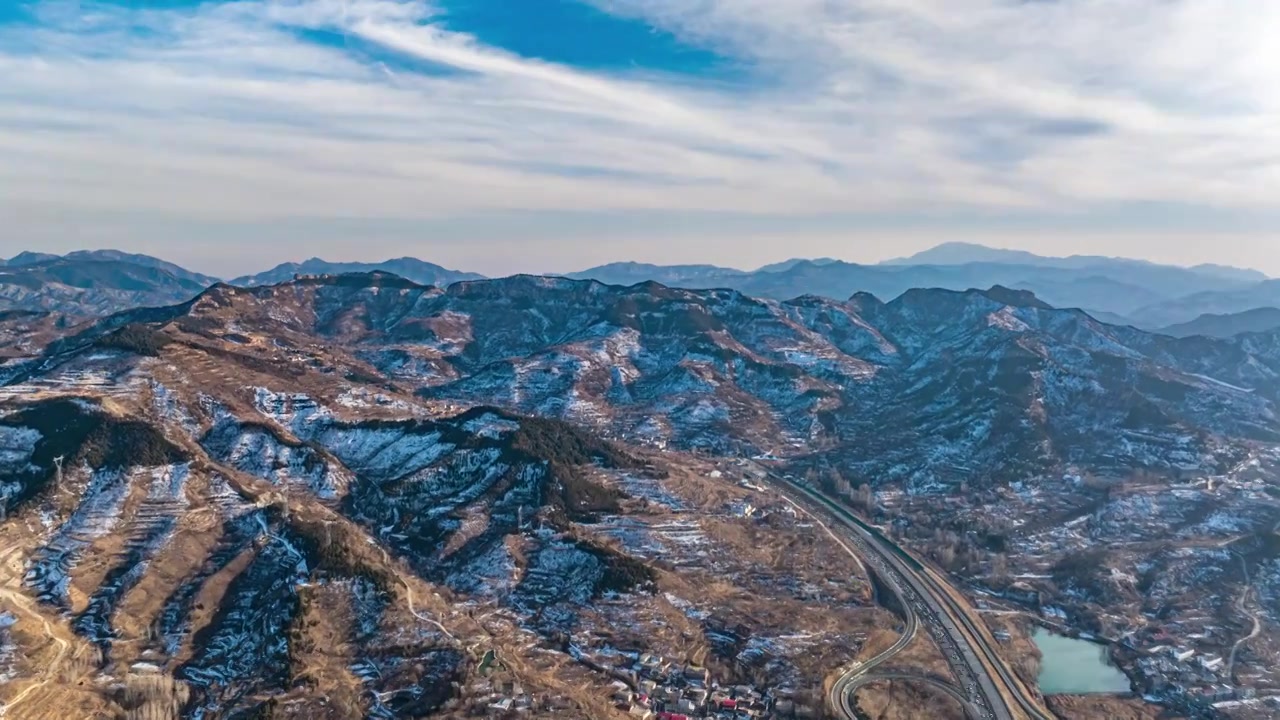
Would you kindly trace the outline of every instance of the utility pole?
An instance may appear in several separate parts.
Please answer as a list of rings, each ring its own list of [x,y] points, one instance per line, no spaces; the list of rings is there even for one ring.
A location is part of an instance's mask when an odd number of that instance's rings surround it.
[[[55,470],[55,487],[56,491],[59,495],[62,493],[63,473],[63,463],[66,456],[58,456],[53,459]]]

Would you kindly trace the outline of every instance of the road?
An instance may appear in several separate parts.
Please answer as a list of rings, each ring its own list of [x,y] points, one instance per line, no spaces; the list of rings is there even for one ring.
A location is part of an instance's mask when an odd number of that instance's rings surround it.
[[[898,672],[880,672],[875,674],[861,675],[847,682],[843,678],[832,691],[832,699],[834,707],[847,718],[856,718],[855,696],[858,689],[865,685],[877,682],[905,681],[917,685],[929,686],[949,696],[962,706],[970,719],[984,717],[982,709],[974,706],[962,692],[950,683],[926,675]]]
[[[987,632],[978,626],[969,608],[962,604],[961,596],[949,584],[831,498],[782,476],[770,474],[772,478],[790,498],[826,517],[844,536],[842,545],[855,552],[899,598],[911,626],[912,619],[932,637],[947,659],[960,687],[952,689],[965,699],[966,712],[976,720],[1052,720],[1053,716],[1044,710],[998,655]],[[903,648],[896,645],[892,654],[877,656],[875,666],[861,665],[848,670],[833,688],[832,705],[852,720],[850,695],[859,687],[879,679],[873,670]],[[898,679],[922,679],[912,676],[905,676]]]
[[[1254,591],[1246,559],[1243,555],[1236,553],[1240,561],[1244,576],[1244,589],[1236,603],[1236,607],[1240,614],[1247,615],[1251,618],[1253,625],[1251,633],[1247,636],[1240,639],[1233,645],[1227,666],[1227,677],[1235,678],[1235,667],[1239,651],[1242,646],[1256,638],[1261,632],[1262,628],[1259,613],[1249,613],[1247,609],[1248,598]]]

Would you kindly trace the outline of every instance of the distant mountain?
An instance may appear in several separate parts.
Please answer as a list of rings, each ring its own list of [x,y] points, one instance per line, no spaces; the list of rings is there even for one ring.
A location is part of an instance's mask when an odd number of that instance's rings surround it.
[[[797,265],[804,263],[809,263],[820,266],[841,262],[833,258],[818,258],[812,259],[794,258],[781,262],[768,265],[758,268],[755,272],[767,273],[770,272],[782,272],[791,269]]]
[[[1263,276],[1259,273],[1216,267],[1186,268],[1129,260],[1091,257],[1045,258],[1028,253],[953,243],[902,261],[876,265],[862,265],[830,259],[812,260],[794,259],[750,272],[708,265],[663,266],[637,263],[618,263],[568,275],[573,279],[592,279],[609,284],[628,286],[648,281],[690,289],[731,288],[753,296],[784,300],[811,294],[841,300],[861,291],[890,299],[917,287],[959,290],[997,285],[1030,290],[1054,306],[1086,308],[1111,319],[1126,318],[1141,309],[1176,300],[1195,293],[1236,291],[1254,285],[1239,278]],[[928,264],[902,264],[918,260],[936,261]],[[1172,323],[1167,322],[1143,325],[1155,328]],[[1196,313],[1174,321],[1191,319]]]
[[[77,263],[90,262],[102,262],[125,263],[161,270],[177,278],[207,287],[219,282],[218,278],[190,271],[173,263],[148,255],[127,253],[116,249],[74,251],[65,255],[25,251],[6,261],[0,262],[0,266],[14,268],[46,265],[58,260],[65,260]]]
[[[593,280],[612,285],[628,286],[646,282],[656,282],[671,286],[688,287],[711,287],[724,286],[732,279],[750,274],[740,270],[709,265],[676,265],[666,266],[633,262],[619,262],[591,268],[586,270],[565,274],[567,278],[577,280]]]
[[[88,254],[39,260],[34,254],[24,254],[0,269],[0,309],[56,313],[81,318],[109,314],[136,307],[171,305],[192,298],[210,285],[213,280],[151,258],[141,264],[132,260],[120,260]]]
[[[1048,275],[1038,275],[1016,283],[1015,287],[1029,290],[1055,307],[1073,307],[1106,308],[1108,314],[1122,316],[1146,305],[1164,300],[1166,296],[1147,288],[1102,275],[1077,276],[1073,273],[1069,276],[1055,278]]]
[[[1200,274],[1217,277],[1227,280],[1242,283],[1253,283],[1266,281],[1270,278],[1263,273],[1255,270],[1212,264],[1199,264],[1188,269]]]
[[[1123,315],[1150,304],[1176,298],[1191,292],[1238,288],[1236,283],[1198,274],[1182,268],[1154,265],[1129,267],[1122,272],[1095,267],[1061,268],[1001,263],[972,263],[961,265],[932,265],[870,266],[836,262],[823,265],[802,262],[783,272],[755,273],[735,279],[723,279],[726,285],[753,295],[783,299],[809,294],[843,299],[857,292],[869,292],[880,297],[895,297],[913,288],[937,288],[957,290],[998,285],[1032,290],[1055,306],[1088,308]]]
[[[1213,314],[1205,314],[1192,321],[1161,329],[1157,332],[1178,337],[1204,336],[1218,338],[1227,338],[1245,333],[1266,332],[1280,329],[1280,308],[1266,307],[1227,315]]]
[[[971,243],[951,242],[943,244],[908,257],[885,261],[883,265],[960,265],[976,263],[989,264],[1004,264],[1079,269],[1093,269],[1099,271],[1117,268],[1142,268],[1161,267],[1186,270],[1194,274],[1236,283],[1254,283],[1267,280],[1268,276],[1258,271],[1211,264],[1205,264],[1187,268],[1174,268],[1170,266],[1163,266],[1144,260],[1098,256],[1079,255],[1064,257],[1043,256],[1025,251],[994,248]]]
[[[1111,312],[1087,308],[1083,308],[1088,314],[1097,320],[1104,323],[1123,327],[1132,326],[1133,324],[1132,320],[1126,316]]]
[[[1259,308],[1280,307],[1280,280],[1269,280],[1264,282],[1222,290],[1196,292],[1171,300],[1152,304],[1139,309],[1131,314],[1136,324],[1145,328],[1162,328],[1190,322],[1205,314],[1228,315],[1240,313]]]
[[[459,281],[483,279],[482,275],[454,270],[413,258],[406,257],[375,263],[362,263],[356,262],[338,263],[312,258],[300,263],[285,263],[258,274],[239,277],[230,281],[231,285],[244,287],[270,285],[286,282],[299,275],[329,275],[382,272],[394,274],[420,284],[444,287]]]
[[[993,248],[977,244],[961,242],[948,242],[910,256],[883,261],[882,265],[961,265],[975,263],[994,263],[1032,265],[1050,265],[1043,261],[1060,259],[1046,258],[1024,251]]]
[[[219,278],[190,271],[173,263],[149,255],[126,253],[121,251],[120,250],[75,251],[64,256],[66,260],[77,261],[104,261],[128,263],[162,270],[180,279],[207,287],[219,282]]]
[[[42,263],[57,259],[61,256],[54,254],[25,251],[2,263],[4,266],[15,267]]]

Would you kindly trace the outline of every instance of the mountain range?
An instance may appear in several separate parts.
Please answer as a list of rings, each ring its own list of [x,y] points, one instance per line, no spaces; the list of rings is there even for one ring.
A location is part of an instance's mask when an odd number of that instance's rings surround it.
[[[240,286],[254,286],[274,284],[290,280],[297,275],[341,274],[367,272],[383,272],[398,275],[414,282],[426,285],[446,286],[458,281],[484,279],[482,275],[452,270],[413,258],[406,257],[377,263],[331,263],[315,257],[299,263],[284,263],[264,272],[230,280],[230,284]]]
[[[1255,271],[1209,265],[1185,268],[1132,260],[1082,256],[1054,258],[951,242],[920,254],[876,265],[860,265],[832,259],[795,259],[749,271],[706,265],[657,265],[637,263],[615,263],[565,275],[571,279],[590,279],[623,287],[648,282],[690,289],[726,288],[756,297],[786,300],[812,294],[843,301],[860,292],[890,300],[918,287],[963,290],[996,286],[1029,290],[1054,307],[1082,308],[1104,322],[1154,330],[1189,322],[1206,313],[1232,314],[1280,305],[1280,284]],[[51,312],[77,317],[99,316],[139,306],[160,306],[187,299],[218,281],[155,258],[112,251],[84,251],[62,256],[25,252],[0,266],[0,309]],[[446,287],[456,282],[481,279],[482,275],[453,270],[409,257],[377,263],[333,263],[314,258],[300,263],[286,263],[267,271],[230,280],[231,285],[250,287],[285,282],[297,276],[371,272],[391,273],[424,285]]]
[[[24,678],[44,717],[275,717],[446,717],[486,716],[496,702],[524,703],[531,715],[590,720],[613,717],[611,676],[583,662],[585,648],[667,653],[716,671],[724,684],[787,690],[787,703],[876,647],[866,640],[901,621],[870,606],[878,594],[812,521],[766,486],[766,467],[783,468],[849,498],[862,485],[865,511],[882,500],[899,511],[879,518],[904,538],[922,535],[937,561],[986,583],[996,548],[1057,602],[1081,614],[1118,586],[1136,595],[1115,613],[1146,623],[1139,586],[1156,603],[1165,585],[1076,578],[1076,556],[1045,558],[1061,544],[1093,538],[1095,552],[1126,522],[1157,521],[1168,528],[1102,566],[1139,574],[1155,559],[1186,574],[1237,567],[1222,544],[1270,531],[1266,491],[1239,485],[1269,472],[1264,450],[1280,447],[1280,330],[1182,338],[1104,323],[1078,309],[1059,309],[1024,288],[911,289],[896,296],[758,298],[733,289],[693,289],[526,275],[429,286],[386,272],[294,275],[271,285],[212,284],[185,301],[66,323],[47,312],[0,315],[0,459],[0,597],[20,615],[0,615],[0,676]],[[1254,578],[1280,565],[1273,545],[1240,544],[1242,567]],[[1240,579],[1216,596],[1225,608],[1272,585]],[[28,267],[114,270],[114,260],[45,259]],[[1166,605],[1179,621],[1201,613],[1186,601]],[[1233,476],[1235,485],[1215,492],[1213,479]],[[1204,493],[1183,478],[1211,478]],[[825,266],[804,262],[773,274]]]
[[[582,650],[624,647],[715,667],[721,683],[787,691],[787,702],[853,656],[870,628],[893,626],[894,616],[873,607],[871,585],[851,562],[822,551],[814,525],[798,521],[779,498],[725,480],[712,462],[603,438],[594,428],[519,412],[518,405],[546,405],[554,388],[536,377],[488,392],[494,398],[529,392],[529,401],[501,408],[451,396],[517,352],[535,358],[641,331],[652,348],[681,342],[712,343],[694,306],[719,300],[653,285],[632,291],[586,282],[530,277],[456,283],[445,291],[384,273],[305,277],[251,289],[218,283],[183,304],[126,311],[79,326],[0,369],[0,687],[9,716],[29,718],[453,718],[506,716],[492,708],[504,702],[531,717],[595,720],[625,716],[612,703],[614,677],[580,662]],[[813,628],[828,628],[838,655],[793,641]],[[633,303],[671,312],[671,323],[627,309]],[[723,302],[752,309],[756,303],[733,293]]]
[[[810,293],[843,300],[861,291],[884,298],[892,298],[914,288],[940,288],[958,290],[996,285],[1030,290],[1054,306],[1081,308],[1111,322],[1153,329],[1193,319],[1203,312],[1238,312],[1277,304],[1272,284],[1263,273],[1211,265],[1183,268],[1133,260],[1095,257],[1048,258],[1027,253],[952,242],[914,256],[875,265],[862,265],[827,259],[820,261],[794,260],[750,272],[709,266],[656,266],[620,262],[570,274],[572,278],[626,285],[651,280],[686,288],[731,287],[753,296],[789,299]]]
[[[456,283],[445,289],[420,285],[388,273],[310,277],[253,289],[218,284],[184,305],[118,314],[51,345],[47,355],[26,365],[42,367],[138,323],[204,336],[241,355],[266,353],[261,362],[289,347],[296,357],[281,368],[314,364],[305,347],[334,347],[327,362],[342,376],[378,378],[437,402],[482,403],[678,446],[763,453],[792,442],[838,456],[867,480],[902,483],[918,492],[957,476],[992,479],[1056,471],[1075,464],[1094,468],[1204,466],[1227,462],[1235,442],[1280,440],[1274,416],[1280,391],[1280,331],[1224,339],[1176,338],[1101,323],[1082,311],[1056,309],[1024,290],[995,287],[985,291],[911,290],[887,303],[865,292],[843,302],[811,295],[786,301],[757,299],[733,290],[693,291],[649,283],[629,287],[533,276]],[[20,363],[8,369],[15,380],[28,370]]]
[[[1177,337],[1204,336],[1218,338],[1225,338],[1246,333],[1266,332],[1280,328],[1280,308],[1266,307],[1243,312],[1223,315],[1215,314],[1205,314],[1189,322],[1163,328],[1159,332]]]

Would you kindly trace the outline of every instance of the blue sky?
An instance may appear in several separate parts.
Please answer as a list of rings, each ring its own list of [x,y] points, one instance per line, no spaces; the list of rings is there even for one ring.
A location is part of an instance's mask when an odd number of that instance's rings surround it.
[[[409,254],[481,272],[569,270],[618,259],[756,265],[798,255],[877,261],[952,239],[1050,252],[1123,254],[1181,263],[1217,261],[1280,272],[1280,5],[1267,0],[1062,0],[1033,3],[985,0],[11,0],[0,5],[0,252],[110,246],[159,254],[223,275],[317,254],[337,260]]]

